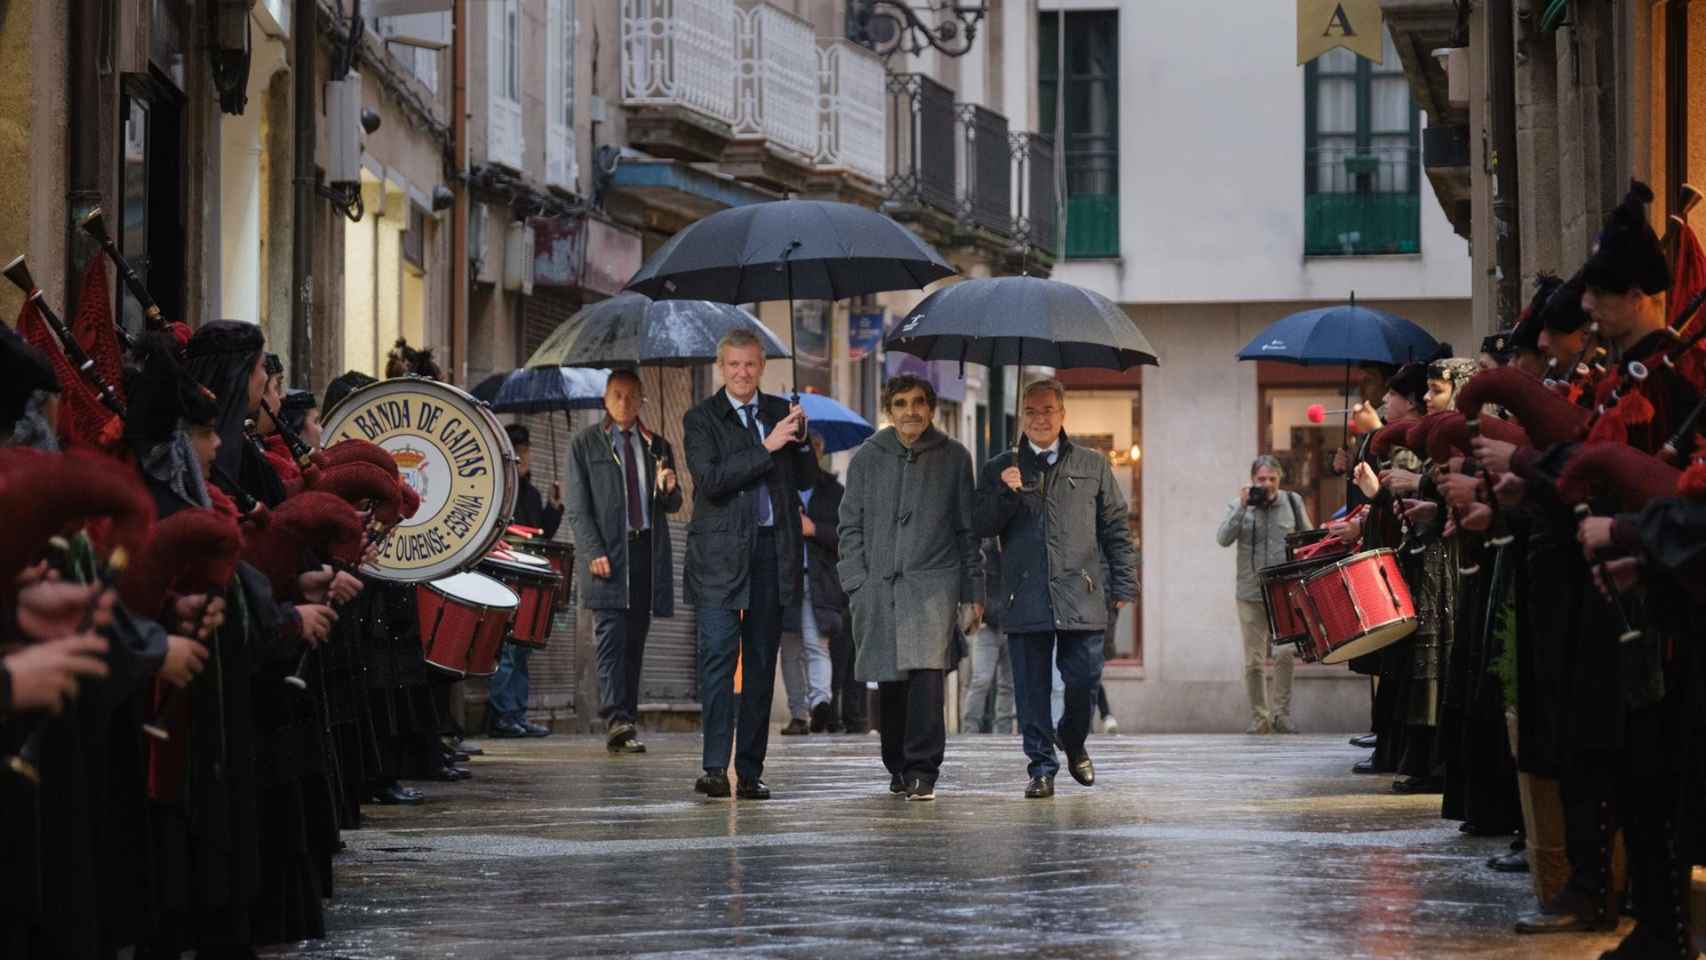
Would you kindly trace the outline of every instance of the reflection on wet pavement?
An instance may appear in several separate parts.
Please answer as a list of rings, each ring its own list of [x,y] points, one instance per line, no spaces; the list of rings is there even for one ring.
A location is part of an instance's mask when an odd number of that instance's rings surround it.
[[[701,800],[690,792],[700,750],[696,736],[654,735],[647,756],[610,757],[594,737],[488,742],[467,784],[426,784],[432,802],[416,808],[369,807],[368,829],[346,834],[326,941],[267,954],[303,958],[537,958],[591,955],[857,957],[909,953],[974,957],[1596,957],[1616,936],[1522,939],[1509,932],[1512,918],[1533,906],[1528,877],[1492,873],[1483,860],[1506,849],[1506,840],[1467,837],[1437,817],[1438,798],[1393,796],[1384,778],[1352,776],[1348,768],[1364,755],[1339,737],[1132,736],[1091,740],[1098,785],[1086,790],[1061,775],[1053,801],[1023,800],[1024,760],[1015,738],[962,737],[951,740],[936,803],[909,803],[889,796],[874,737],[775,738],[766,777],[777,798],[764,803]]]

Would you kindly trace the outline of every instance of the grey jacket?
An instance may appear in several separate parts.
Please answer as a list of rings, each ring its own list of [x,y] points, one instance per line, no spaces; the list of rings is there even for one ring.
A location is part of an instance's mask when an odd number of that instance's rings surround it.
[[[852,457],[839,516],[840,578],[851,597],[856,679],[882,682],[902,679],[911,670],[947,670],[960,604],[981,600],[978,543],[972,529],[973,483],[970,457],[965,448],[932,426],[908,449],[891,426],[866,441]]]
[[[1301,498],[1296,492],[1282,490],[1274,502],[1265,507],[1248,507],[1239,499],[1231,500],[1216,534],[1217,543],[1224,548],[1237,542],[1237,599],[1241,601],[1263,601],[1260,570],[1286,561],[1285,538],[1288,533],[1312,528]]]
[[[1014,460],[1010,451],[987,462],[975,499],[974,518],[978,536],[1000,538],[1003,586],[1007,593],[1001,628],[1007,633],[1105,630],[1108,619],[1108,600],[1131,601],[1137,592],[1135,552],[1129,529],[1127,505],[1106,457],[1096,451],[1074,446],[1062,432],[1058,463],[1049,468],[1034,454],[1029,443],[1020,444],[1019,467],[1026,478],[1041,478],[1038,491],[1026,493],[1011,491],[999,476]]]
[[[725,609],[748,609],[753,547],[758,537],[754,498],[760,488],[768,489],[773,507],[781,606],[786,607],[801,602],[804,558],[798,490],[814,480],[818,468],[810,450],[791,443],[774,455],[764,448],[750,431],[722,388],[689,410],[684,418],[684,444],[687,463],[694,482],[693,512],[688,529],[688,552],[684,573],[684,600],[692,605]],[[785,398],[759,394],[760,422],[772,426],[788,415],[789,405]]]
[[[611,421],[604,417],[600,422],[577,433],[571,441],[566,503],[576,548],[579,588],[583,607],[596,610],[624,610],[629,608],[628,542],[626,535],[627,486],[625,472],[607,432]],[[654,617],[673,616],[673,551],[667,515],[681,510],[683,499],[680,483],[669,494],[658,493],[656,460],[661,457],[664,467],[675,470],[675,459],[668,441],[654,434],[649,441],[653,456],[645,457],[641,486],[650,499],[652,595],[651,607]],[[608,556],[613,573],[607,579],[590,575],[589,563],[600,556]]]

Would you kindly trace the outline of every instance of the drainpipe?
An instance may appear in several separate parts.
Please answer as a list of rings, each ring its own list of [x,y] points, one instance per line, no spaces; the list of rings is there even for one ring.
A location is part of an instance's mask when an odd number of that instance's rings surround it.
[[[290,382],[303,389],[313,389],[313,245],[315,238],[316,188],[316,37],[318,22],[317,0],[296,0],[292,13],[294,146],[293,169],[294,202]]]
[[[453,69],[451,120],[454,161],[454,177],[450,185],[456,196],[452,214],[450,264],[451,273],[450,316],[450,356],[449,373],[452,383],[460,385],[467,382],[469,285],[468,241],[470,202],[466,175],[469,152],[467,117],[468,107],[468,32],[469,10],[468,0],[454,0],[451,53]]]
[[[1486,0],[1488,88],[1491,160],[1491,218],[1494,264],[1498,273],[1490,319],[1493,330],[1514,324],[1522,306],[1522,284],[1516,123],[1515,32],[1513,0]]]
[[[101,204],[100,164],[101,94],[100,64],[108,58],[108,51],[100,45],[109,38],[101,26],[101,0],[75,0],[67,6],[67,67],[68,113],[71,129],[85,134],[68,136],[67,200],[69,215],[66,226],[64,289],[64,316],[75,317],[80,289],[81,268],[87,263],[89,247],[78,226],[90,209]],[[48,8],[37,8],[45,16]]]

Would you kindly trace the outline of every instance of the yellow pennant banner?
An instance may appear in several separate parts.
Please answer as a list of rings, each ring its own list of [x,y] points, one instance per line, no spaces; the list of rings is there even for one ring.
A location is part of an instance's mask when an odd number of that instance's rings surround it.
[[[1298,0],[1297,45],[1297,63],[1302,66],[1336,47],[1343,47],[1377,64],[1383,61],[1382,18],[1378,0]]]

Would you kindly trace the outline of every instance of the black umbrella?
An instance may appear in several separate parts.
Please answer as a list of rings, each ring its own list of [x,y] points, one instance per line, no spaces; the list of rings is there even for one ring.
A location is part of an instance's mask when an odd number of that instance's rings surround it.
[[[689,225],[653,254],[629,282],[628,289],[656,298],[704,299],[734,304],[787,299],[792,326],[794,298],[834,300],[886,291],[921,288],[957,272],[931,247],[893,219],[868,208],[832,201],[782,200],[729,208]]]
[[[1025,276],[969,279],[941,289],[923,300],[887,339],[885,346],[929,360],[972,362],[990,366],[1013,364],[1021,368],[1027,363],[1060,368],[1097,368],[1124,370],[1141,364],[1160,365],[1152,347],[1125,310],[1099,294],[1062,282]],[[1015,426],[1017,430],[1022,390],[1015,389]]]
[[[751,313],[735,305],[701,300],[654,300],[639,293],[624,293],[584,307],[554,330],[529,359],[528,366],[591,367],[691,366],[714,361],[719,340],[731,330],[742,329],[752,332],[763,344],[766,358],[790,357],[789,349]],[[660,422],[668,417],[660,390]]]
[[[555,422],[550,413],[563,411],[567,424],[569,410],[602,408],[608,371],[573,369],[552,366],[522,368],[489,376],[471,390],[475,398],[486,403],[497,413],[546,414],[550,432],[553,463],[559,462]]]

